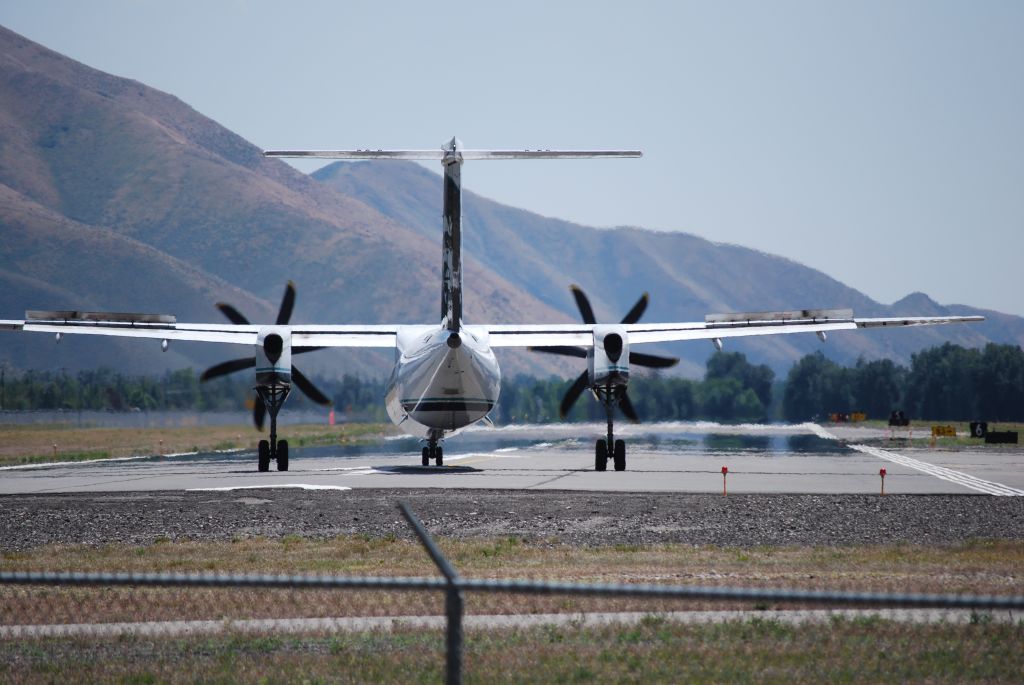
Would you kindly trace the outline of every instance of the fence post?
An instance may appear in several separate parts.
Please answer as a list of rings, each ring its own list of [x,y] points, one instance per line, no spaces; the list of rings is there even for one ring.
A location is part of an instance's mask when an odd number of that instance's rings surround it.
[[[447,632],[446,639],[446,685],[462,685],[462,670],[463,636],[462,622],[464,607],[464,600],[458,572],[443,554],[425,528],[405,501],[399,501],[399,508],[432,559],[447,580],[446,603]]]

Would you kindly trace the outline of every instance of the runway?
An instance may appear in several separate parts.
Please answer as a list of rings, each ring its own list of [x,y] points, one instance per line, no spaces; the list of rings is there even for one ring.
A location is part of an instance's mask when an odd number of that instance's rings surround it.
[[[729,470],[724,484],[730,494],[879,494],[882,485],[879,470],[887,470],[884,485],[886,494],[957,494],[1024,495],[1024,449],[966,449],[950,450],[906,447],[899,441],[889,442],[885,431],[846,426],[822,427],[814,424],[729,426],[699,422],[623,426],[618,432],[629,445],[626,472],[593,470],[593,441],[602,434],[603,425],[584,424],[473,429],[446,442],[444,467],[421,467],[415,439],[385,439],[370,445],[291,448],[291,471],[257,473],[254,450],[160,456],[0,469],[0,494],[87,493],[149,491],[205,491],[271,488],[302,488],[339,491],[366,488],[455,488],[645,492],[722,493],[724,466]]]

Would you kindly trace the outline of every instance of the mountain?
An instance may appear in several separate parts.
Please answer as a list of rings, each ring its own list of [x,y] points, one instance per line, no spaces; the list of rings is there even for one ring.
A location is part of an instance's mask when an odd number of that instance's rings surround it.
[[[218,300],[232,301],[258,321],[271,321],[285,281],[296,279],[300,294],[293,321],[427,323],[439,319],[440,253],[437,236],[430,240],[354,199],[332,190],[277,160],[264,159],[259,149],[169,95],[130,80],[108,75],[59,55],[6,30],[0,29],[0,187],[2,194],[0,275],[15,286],[0,291],[0,318],[22,318],[26,309],[92,309],[173,313],[181,320],[222,321],[212,304]],[[480,296],[466,303],[473,320],[568,320],[566,316],[468,259],[465,272]],[[70,342],[80,353],[40,354],[38,336],[5,336],[0,360],[22,367],[50,364],[74,369],[130,354],[139,357],[138,366],[158,368],[184,360],[151,356],[148,350],[94,341]],[[384,372],[394,353],[368,350],[350,354],[331,350],[310,356],[309,369],[328,356],[332,370]],[[189,345],[175,347],[201,365],[224,353]],[[544,357],[538,367],[546,372],[560,369],[561,362]],[[525,367],[527,352],[510,355]]]
[[[431,323],[439,319],[440,261],[440,179],[415,163],[333,164],[310,178],[280,161],[263,158],[259,149],[167,93],[86,67],[0,27],[0,318],[22,318],[26,309],[81,309],[170,313],[182,320],[221,322],[213,302],[230,301],[256,321],[272,321],[285,281],[294,278],[300,291],[293,322]],[[601,320],[618,320],[645,289],[653,295],[646,321],[693,320],[715,311],[850,306],[860,315],[884,315],[920,305],[957,314],[975,311],[910,300],[885,307],[823,274],[782,258],[681,233],[659,233],[636,228],[594,229],[504,206],[468,192],[464,196],[466,313],[468,322],[569,322],[578,319],[567,285],[576,281],[589,292]],[[155,343],[69,336],[57,347],[39,335],[7,334],[0,337],[0,362],[18,368],[118,366],[134,372],[208,363],[245,353],[219,346],[180,344],[159,355]],[[835,334],[823,349],[838,359],[889,357],[905,361],[913,350],[950,340],[967,345],[1024,340],[1024,319],[996,314],[983,327]],[[302,368],[328,375],[349,371],[381,375],[391,366],[391,350],[333,351],[309,355]],[[802,354],[821,347],[814,336],[787,337],[729,345],[782,371]],[[577,365],[550,356],[500,350],[505,372],[570,373]],[[678,345],[665,349],[684,357],[681,372],[699,376],[711,345]]]
[[[729,349],[739,350],[781,372],[800,356],[820,349],[836,360],[850,364],[858,358],[891,358],[907,364],[911,352],[948,341],[975,347],[990,341],[1024,344],[1024,319],[959,305],[941,306],[918,292],[887,307],[816,270],[787,259],[734,245],[714,243],[686,233],[650,231],[638,228],[595,229],[513,208],[464,191],[463,202],[465,251],[476,255],[485,265],[548,304],[574,316],[576,311],[567,284],[579,283],[591,297],[599,320],[616,321],[633,303],[640,292],[650,291],[652,298],[646,321],[693,321],[715,312],[781,310],[808,308],[852,308],[858,316],[982,314],[990,318],[984,324],[881,331],[834,332],[824,348],[815,336],[797,335],[725,342]],[[440,175],[410,162],[371,161],[332,164],[312,174],[317,180],[362,201],[425,236],[435,233],[441,210]],[[701,369],[712,350],[711,344],[673,346],[673,352],[684,356],[691,369]],[[471,183],[471,172],[466,171],[464,182]]]

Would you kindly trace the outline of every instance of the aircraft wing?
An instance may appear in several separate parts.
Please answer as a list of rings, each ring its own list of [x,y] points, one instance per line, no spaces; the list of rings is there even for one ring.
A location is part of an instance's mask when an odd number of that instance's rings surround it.
[[[623,324],[632,344],[802,333],[825,333],[839,330],[948,324],[984,321],[982,316],[854,318],[850,310],[801,310],[790,312],[758,312],[708,315],[703,322],[648,324]],[[0,320],[0,330],[19,330],[60,334],[79,334],[255,345],[261,325],[179,323],[173,316],[144,314],[70,311],[50,312],[29,311],[25,320]],[[290,325],[293,346],[395,348],[400,325],[311,325]],[[593,325],[587,324],[485,325],[491,347],[590,346],[593,341]]]
[[[24,320],[0,320],[0,330],[22,330],[32,332],[47,332],[55,334],[77,334],[159,339],[163,340],[209,342],[248,345],[256,345],[259,331],[264,326],[254,325],[187,323],[176,322],[175,316],[131,313],[64,311],[28,311]],[[292,345],[299,346],[340,347],[395,347],[398,325],[294,325],[286,327],[292,331]]]
[[[985,320],[980,316],[854,318],[851,310],[802,310],[787,312],[755,312],[708,315],[703,322],[693,322],[654,324],[623,324],[631,344],[742,337],[799,333],[814,333],[823,334],[833,331],[864,328],[899,327],[975,322]],[[493,325],[488,327],[491,347],[514,346],[588,346],[593,343],[592,330],[594,325],[582,324],[560,325]]]

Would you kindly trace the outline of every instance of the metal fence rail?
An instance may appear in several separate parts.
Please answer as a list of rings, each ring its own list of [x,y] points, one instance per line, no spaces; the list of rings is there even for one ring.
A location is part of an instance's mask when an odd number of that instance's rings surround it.
[[[990,611],[1024,611],[1024,595],[965,595],[898,592],[862,592],[726,586],[587,583],[527,580],[465,578],[460,575],[407,505],[401,503],[402,512],[444,578],[410,577],[226,574],[31,572],[0,572],[0,586],[116,586],[138,588],[168,587],[191,588],[269,589],[295,591],[323,589],[385,591],[419,593],[443,592],[445,596],[445,624],[446,679],[448,683],[462,683],[464,634],[465,593],[648,598],[789,604],[834,607],[967,609]],[[275,626],[271,619],[266,625]]]
[[[93,586],[260,588],[293,589],[309,588],[408,591],[447,591],[451,586],[467,592],[551,595],[638,597],[793,603],[829,606],[860,606],[871,607],[1000,610],[1024,610],[1024,595],[1013,596],[827,591],[719,586],[688,586],[641,584],[591,584],[548,581],[457,578],[453,583],[445,579],[414,577],[373,577],[224,574],[108,573],[44,572],[0,572],[0,584],[19,585],[70,585]]]

